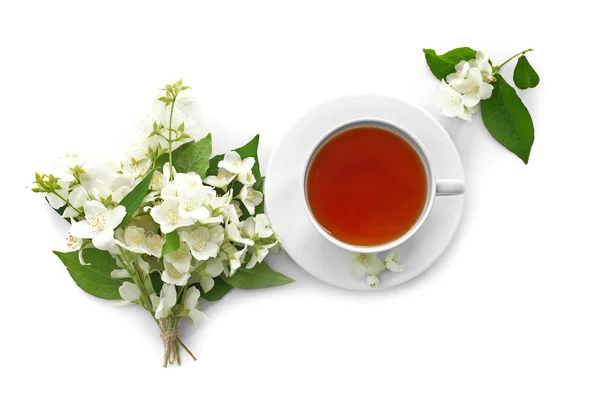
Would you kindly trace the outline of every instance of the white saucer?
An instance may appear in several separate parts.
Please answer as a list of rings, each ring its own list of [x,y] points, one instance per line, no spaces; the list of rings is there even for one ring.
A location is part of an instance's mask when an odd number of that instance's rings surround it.
[[[374,95],[363,95],[339,98],[319,106],[301,118],[280,141],[271,155],[265,181],[266,212],[285,250],[296,263],[313,276],[329,284],[343,288],[359,290],[372,290],[366,283],[366,279],[357,279],[349,275],[347,269],[350,262],[350,253],[336,246],[324,238],[311,223],[303,206],[303,166],[315,142],[325,133],[344,122],[359,118],[370,118],[386,120],[403,127],[415,135],[428,151],[434,175],[437,179],[464,179],[462,164],[458,152],[444,128],[427,112],[411,104],[397,99]],[[459,224],[463,212],[464,195],[437,197],[429,218],[415,235],[399,247],[400,261],[404,268],[403,272],[397,273],[386,270],[380,274],[379,290],[401,284],[417,276],[429,268],[448,246]],[[373,194],[374,201],[382,194]]]

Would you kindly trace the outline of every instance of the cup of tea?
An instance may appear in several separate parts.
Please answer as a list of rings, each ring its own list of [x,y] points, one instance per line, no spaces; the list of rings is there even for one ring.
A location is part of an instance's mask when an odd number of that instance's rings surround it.
[[[427,151],[418,139],[406,129],[387,121],[375,119],[356,119],[338,126],[323,135],[312,148],[304,166],[304,202],[306,211],[315,228],[327,239],[338,246],[350,251],[365,253],[385,251],[402,244],[415,234],[427,219],[433,207],[436,196],[460,195],[464,193],[465,186],[462,180],[438,179],[434,176]]]

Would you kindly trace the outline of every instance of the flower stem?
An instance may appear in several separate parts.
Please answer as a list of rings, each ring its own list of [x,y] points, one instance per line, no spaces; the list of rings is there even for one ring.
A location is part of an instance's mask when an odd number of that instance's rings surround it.
[[[515,57],[523,55],[528,52],[534,50],[531,48],[524,50],[514,55],[499,65],[493,67],[493,73],[495,73],[499,71],[502,66],[503,66],[515,58]]]
[[[82,213],[77,208],[73,207],[69,201],[65,198],[59,194],[59,193],[52,189],[51,192],[53,193],[62,200],[64,201],[67,206],[73,208],[81,217],[82,215]]]
[[[171,107],[169,121],[169,127],[168,131],[169,131],[168,145],[170,169],[171,169],[170,179],[171,181],[174,177],[174,170],[172,158],[172,121],[174,109],[176,101],[177,95],[173,96],[173,101]]]
[[[194,361],[197,361],[197,358],[195,356],[187,346],[182,342],[180,338],[177,338],[178,343],[185,349],[188,354],[192,357]]]

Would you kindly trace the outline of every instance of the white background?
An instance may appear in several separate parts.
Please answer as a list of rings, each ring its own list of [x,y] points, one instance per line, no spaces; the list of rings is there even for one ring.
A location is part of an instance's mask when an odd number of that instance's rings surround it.
[[[335,3],[323,2],[189,2],[74,2],[5,0],[0,7],[3,191],[1,207],[2,235],[0,358],[3,398],[81,398],[318,399],[598,399],[600,360],[599,168],[598,23],[584,1],[570,1],[559,6],[524,1],[470,2],[440,1]],[[262,134],[261,162],[266,166],[275,143],[304,111],[327,99],[353,93],[379,93],[408,99],[437,117],[451,135],[463,160],[468,188],[463,222],[447,253],[424,275],[401,287],[374,293],[357,293],[330,287],[312,278],[283,255],[270,258],[272,266],[298,280],[294,285],[259,291],[233,291],[220,302],[203,307],[211,319],[196,332],[184,327],[183,338],[199,357],[197,363],[183,355],[184,366],[162,370],[162,345],[152,319],[138,307],[114,308],[110,303],[88,296],[73,283],[51,249],[63,249],[67,228],[44,202],[25,188],[33,180],[33,172],[69,150],[94,159],[112,158],[126,148],[158,87],[181,78],[194,88],[218,151],[239,146],[258,132]],[[437,101],[438,84],[424,63],[423,46],[443,52],[460,45],[487,49],[496,64],[522,49],[534,47],[529,59],[542,78],[538,88],[519,93],[535,119],[536,140],[528,166],[490,138],[478,114],[470,124],[440,116]],[[511,83],[513,63],[501,71]]]

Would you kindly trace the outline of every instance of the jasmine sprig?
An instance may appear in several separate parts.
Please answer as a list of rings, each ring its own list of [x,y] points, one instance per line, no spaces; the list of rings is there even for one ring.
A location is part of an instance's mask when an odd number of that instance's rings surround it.
[[[167,84],[163,90],[165,91],[165,96],[158,97],[158,100],[165,103],[165,107],[170,106],[168,133],[168,138],[160,135],[168,141],[168,147],[169,163],[171,167],[171,180],[174,175],[173,173],[172,144],[175,140],[179,140],[184,134],[185,125],[182,123],[177,130],[174,130],[172,125],[173,119],[173,114],[177,97],[179,93],[188,89],[189,87],[182,84],[182,79],[181,79],[172,85]],[[173,132],[177,134],[175,138],[172,137]]]
[[[499,72],[503,66],[518,57],[518,61],[513,74],[514,83],[519,89],[536,88],[540,80],[538,75],[524,55],[534,49],[529,48],[517,53],[498,65],[493,66],[486,53],[462,46],[439,56],[433,49],[424,49],[425,58],[430,69],[436,78],[442,81],[440,92],[440,101],[443,107],[442,114],[451,117],[457,117],[471,122],[471,116],[481,109],[484,124],[492,136],[500,143],[520,158],[527,165],[534,140],[534,129],[532,117],[515,90]]]

